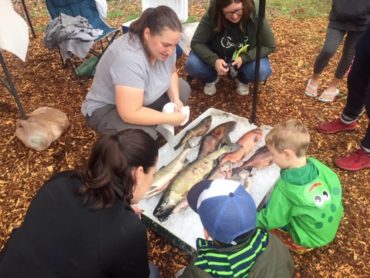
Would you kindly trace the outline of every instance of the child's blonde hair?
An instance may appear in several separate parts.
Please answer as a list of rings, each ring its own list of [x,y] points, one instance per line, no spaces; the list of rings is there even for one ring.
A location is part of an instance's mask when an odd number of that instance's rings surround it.
[[[306,155],[307,151],[310,141],[310,136],[307,129],[301,121],[297,120],[288,120],[288,121],[280,123],[274,126],[272,130],[268,133],[265,140],[267,145],[272,147],[278,151],[279,153],[284,151],[284,149],[288,149],[293,150],[297,157],[301,157]]]

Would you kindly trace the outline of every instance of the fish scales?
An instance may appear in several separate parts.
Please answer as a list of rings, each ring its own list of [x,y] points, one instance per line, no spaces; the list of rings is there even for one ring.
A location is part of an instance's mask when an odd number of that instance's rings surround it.
[[[164,192],[158,204],[154,210],[154,214],[161,222],[168,218],[174,208],[186,195],[193,185],[202,180],[206,176],[210,173],[214,166],[215,161],[223,154],[234,150],[238,146],[234,144],[232,145],[226,145],[215,151],[205,157],[190,164],[185,168],[179,172],[179,173],[174,179],[169,186]]]
[[[218,148],[222,142],[225,142],[225,139],[231,131],[235,128],[237,122],[233,121],[229,121],[224,123],[223,123],[215,127],[205,135],[202,139],[198,155],[198,159],[202,158],[204,157]]]
[[[262,130],[258,128],[256,128],[245,133],[238,139],[237,144],[241,145],[241,148],[224,156],[221,161],[221,165],[228,161],[232,163],[241,163],[242,161],[252,150],[260,141],[262,137]]]
[[[146,198],[151,197],[163,191],[178,172],[184,167],[186,159],[187,154],[193,149],[189,148],[186,148],[173,160],[167,165],[162,168],[155,173],[152,185],[148,191],[145,196]]]
[[[180,141],[174,148],[175,150],[177,149],[186,143],[191,139],[195,137],[202,136],[208,131],[211,125],[212,121],[212,116],[208,116],[202,120],[194,127],[186,132],[184,136],[182,137]]]

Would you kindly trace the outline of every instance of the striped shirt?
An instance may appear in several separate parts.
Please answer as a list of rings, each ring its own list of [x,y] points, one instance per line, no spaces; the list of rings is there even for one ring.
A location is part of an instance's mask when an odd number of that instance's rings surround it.
[[[258,256],[263,253],[267,246],[269,237],[267,232],[261,228],[257,228],[253,236],[246,241],[238,245],[231,247],[229,252],[225,252],[225,248],[221,251],[214,245],[212,241],[208,241],[200,238],[197,239],[197,245],[198,255],[194,263],[194,265],[206,272],[214,277],[248,277],[249,272],[255,263]]]

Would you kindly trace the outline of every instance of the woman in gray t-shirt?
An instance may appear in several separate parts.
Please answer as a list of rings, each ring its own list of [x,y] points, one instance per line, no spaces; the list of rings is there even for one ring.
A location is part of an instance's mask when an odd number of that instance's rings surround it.
[[[82,112],[86,118],[88,125],[100,133],[116,133],[124,129],[137,128],[144,130],[156,140],[157,137],[156,125],[165,124],[180,125],[186,117],[180,112],[183,105],[188,99],[190,95],[190,87],[186,82],[178,77],[175,63],[176,59],[175,48],[180,39],[182,26],[175,12],[167,6],[159,6],[144,11],[140,18],[131,24],[128,33],[117,39],[107,49],[98,64],[92,86],[82,106]],[[170,114],[161,112],[163,107],[168,101],[176,104],[177,112]]]

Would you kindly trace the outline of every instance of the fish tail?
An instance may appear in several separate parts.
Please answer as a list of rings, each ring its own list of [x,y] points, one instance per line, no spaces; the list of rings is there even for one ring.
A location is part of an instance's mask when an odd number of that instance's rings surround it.
[[[187,141],[184,146],[184,150],[190,148],[191,148],[191,146],[189,142],[190,141]]]
[[[182,143],[181,140],[175,147],[174,145],[174,150],[176,150],[181,147]]]

